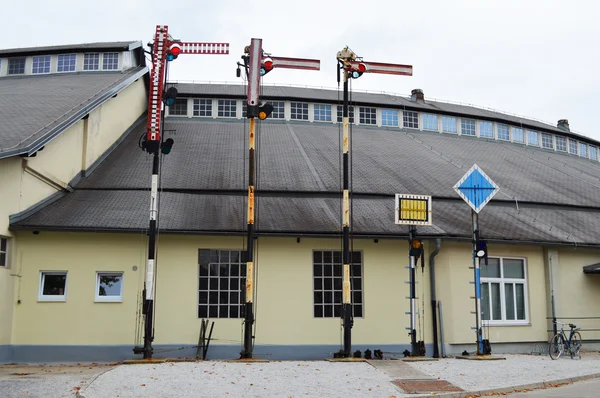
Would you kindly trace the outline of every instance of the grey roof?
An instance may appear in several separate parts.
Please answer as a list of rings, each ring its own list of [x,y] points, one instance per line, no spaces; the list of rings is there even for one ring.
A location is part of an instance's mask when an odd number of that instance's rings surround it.
[[[139,41],[119,41],[117,42],[101,42],[87,43],[63,45],[31,47],[23,48],[0,49],[0,57],[23,56],[32,55],[61,53],[67,51],[112,51],[129,51],[141,47],[143,42]]]
[[[500,192],[480,213],[482,235],[489,240],[600,246],[600,209],[596,198],[600,183],[600,164],[574,156],[519,145],[469,137],[391,129],[354,127],[352,131],[352,149],[353,232],[358,236],[395,236],[408,233],[406,228],[393,223],[393,194],[398,193],[433,194],[433,227],[419,227],[419,235],[469,240],[471,235],[470,209],[451,188],[475,162],[500,186]],[[160,230],[164,232],[195,233],[242,233],[245,229],[247,169],[247,124],[242,121],[183,119],[169,118],[166,124],[166,133],[175,140],[173,151],[162,158]],[[300,235],[309,234],[331,236],[340,232],[340,204],[341,172],[339,152],[340,127],[329,124],[266,121],[260,123],[257,132],[257,230],[262,234]],[[88,177],[75,186],[75,191],[27,218],[12,225],[13,229],[93,230],[141,231],[147,228],[151,157],[137,147],[145,126],[140,126]]]
[[[573,132],[568,132],[552,125],[538,121],[491,110],[476,107],[429,100],[425,96],[425,101],[412,101],[406,97],[384,93],[352,92],[351,101],[357,104],[369,104],[377,106],[461,116],[498,121],[517,126],[569,136],[599,145],[600,142]],[[335,90],[286,86],[273,86],[263,85],[261,97],[268,99],[291,99],[330,102],[341,102],[342,93]],[[232,84],[194,84],[173,82],[177,87],[180,95],[189,96],[223,96],[243,98],[247,95],[245,86]]]
[[[0,159],[24,153],[31,154],[97,107],[147,73],[147,67],[136,67],[123,72],[107,72],[54,74],[35,76],[3,77],[0,81],[0,120]]]

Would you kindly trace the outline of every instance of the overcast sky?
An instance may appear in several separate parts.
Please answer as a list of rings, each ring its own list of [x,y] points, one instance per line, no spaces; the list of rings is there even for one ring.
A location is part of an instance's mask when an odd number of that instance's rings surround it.
[[[321,71],[298,71],[277,69],[265,76],[264,82],[337,88],[335,54],[347,45],[366,61],[413,64],[413,77],[366,74],[353,82],[353,89],[392,92],[407,96],[414,87],[423,89],[426,97],[477,105],[541,120],[555,125],[558,119],[568,118],[572,130],[600,140],[600,130],[595,119],[600,107],[599,49],[600,33],[600,3],[592,0],[519,0],[485,1],[481,0],[411,1],[398,0],[344,1],[315,0],[293,1],[247,1],[237,0],[197,1],[118,0],[86,1],[56,0],[52,2],[38,1],[28,3],[26,11],[18,2],[3,6],[3,23],[5,34],[0,47],[7,48],[105,41],[140,40],[145,44],[152,40],[156,25],[164,23],[175,38],[192,42],[229,42],[230,55],[185,55],[172,62],[170,80],[242,82],[235,75],[236,64],[252,37],[263,38],[263,49],[275,56],[321,59]]]

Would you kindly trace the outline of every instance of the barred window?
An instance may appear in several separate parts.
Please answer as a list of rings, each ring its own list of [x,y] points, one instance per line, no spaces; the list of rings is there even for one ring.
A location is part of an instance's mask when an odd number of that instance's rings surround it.
[[[348,115],[350,125],[355,123],[354,112],[354,106],[349,106],[348,109]],[[343,107],[338,105],[337,110],[337,122],[340,123],[343,121]]]
[[[308,103],[295,102],[291,102],[291,119],[296,120],[308,120]]]
[[[509,126],[504,124],[498,124],[497,127],[498,139],[510,141],[510,133]]]
[[[443,132],[452,133],[457,133],[457,122],[455,117],[442,116],[442,130]]]
[[[52,58],[49,55],[45,56],[34,56],[33,59],[32,70],[32,74],[40,74],[49,73],[50,71],[50,59]]]
[[[76,67],[76,54],[66,54],[64,55],[58,55],[58,59],[57,70],[59,72],[70,72],[75,71]]]
[[[241,260],[241,250],[219,250],[199,249],[199,282],[198,305],[198,318],[238,318],[242,317],[243,294],[245,294],[246,265]]]
[[[313,310],[315,318],[324,318],[341,317],[343,299],[342,295],[343,287],[343,268],[341,251],[319,251],[315,250],[313,253],[313,287],[314,299]],[[360,251],[351,252],[350,276],[351,280],[351,301],[353,308],[354,317],[364,317],[363,313],[362,260],[362,256]]]
[[[360,124],[367,124],[374,125],[377,123],[376,116],[376,108],[370,107],[359,107],[359,120]]]
[[[398,111],[394,109],[382,109],[382,125],[385,126],[393,126],[397,127],[399,122],[398,117]]]
[[[237,105],[236,100],[223,99],[219,99],[218,102],[218,116],[221,117],[236,117],[237,107]]]
[[[174,104],[168,107],[169,109],[169,115],[179,115],[179,116],[183,115],[183,116],[187,115],[187,99],[183,98],[185,99],[176,99]]]
[[[461,134],[464,135],[470,135],[475,136],[476,134],[475,120],[469,119],[461,119]]]
[[[561,136],[556,136],[556,149],[559,151],[565,151],[566,153],[567,149],[566,138]]]
[[[98,70],[99,68],[99,64],[100,54],[98,53],[91,53],[87,54],[84,54],[84,65],[83,69],[86,70]]]
[[[545,148],[552,149],[554,148],[553,141],[553,136],[550,134],[546,133],[542,133],[542,147]]]
[[[482,137],[488,138],[492,138],[494,137],[493,128],[493,122],[481,121],[479,123],[479,136]]]
[[[438,131],[438,119],[437,115],[433,114],[423,114],[423,129],[425,130]]]
[[[314,120],[317,121],[332,121],[332,114],[331,105],[325,104],[314,104]]]
[[[410,111],[404,111],[403,114],[403,126],[406,128],[413,128],[418,129],[419,127],[419,123],[418,112]]]
[[[212,116],[212,99],[193,99],[193,116],[210,117]]]

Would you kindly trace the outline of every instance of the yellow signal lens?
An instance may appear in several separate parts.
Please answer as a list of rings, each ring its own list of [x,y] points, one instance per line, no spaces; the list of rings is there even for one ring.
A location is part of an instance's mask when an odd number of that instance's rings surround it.
[[[265,120],[267,117],[267,116],[266,112],[262,111],[261,110],[258,114],[259,119],[261,120]]]
[[[422,244],[421,245],[421,241],[417,240],[413,240],[412,242],[412,246],[414,249],[418,249],[420,248]]]

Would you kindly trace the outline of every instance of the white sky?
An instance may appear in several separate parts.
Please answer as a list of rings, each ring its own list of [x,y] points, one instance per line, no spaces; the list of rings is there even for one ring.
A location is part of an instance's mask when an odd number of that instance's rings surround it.
[[[572,131],[600,140],[600,130],[595,116],[600,105],[600,81],[598,77],[600,60],[600,3],[592,0],[503,0],[499,1],[467,0],[438,1],[412,0],[331,1],[325,0],[281,1],[201,0],[192,1],[122,0],[83,1],[59,0],[48,2],[38,0],[28,4],[25,19],[19,6],[3,5],[3,15],[16,17],[3,18],[4,38],[0,43],[1,48],[67,44],[102,41],[143,40],[144,45],[152,40],[156,24],[168,25],[172,37],[191,42],[230,42],[230,55],[183,55],[171,64],[170,80],[220,81],[241,82],[235,75],[236,64],[252,37],[263,38],[263,49],[275,56],[321,59],[321,71],[274,70],[264,78],[264,82],[337,88],[335,54],[347,45],[366,61],[413,64],[413,77],[366,74],[353,82],[353,89],[384,91],[407,95],[415,88],[423,89],[426,97],[478,105],[541,120],[554,125],[562,117],[569,120]]]

